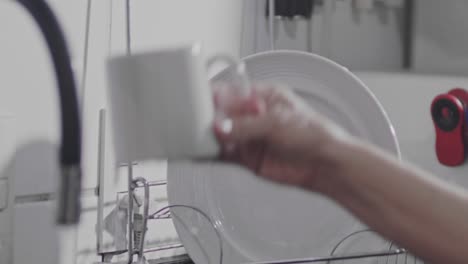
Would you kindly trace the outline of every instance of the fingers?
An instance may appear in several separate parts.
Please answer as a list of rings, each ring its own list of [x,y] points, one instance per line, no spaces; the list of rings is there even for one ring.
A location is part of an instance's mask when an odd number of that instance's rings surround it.
[[[309,112],[309,108],[306,103],[289,87],[285,85],[281,84],[272,84],[264,83],[262,84],[258,84],[253,88],[258,97],[264,98],[268,105],[274,105],[276,106],[281,105],[293,109],[307,109]]]
[[[257,116],[250,116],[234,117],[230,119],[226,119],[215,122],[214,130],[216,135],[221,142],[229,142],[238,144],[256,140],[267,140],[273,128],[273,120],[270,120],[267,115],[259,115]]]
[[[263,142],[258,141],[247,144],[233,145],[235,144],[225,144],[222,149],[220,157],[223,161],[231,162],[243,165],[252,171],[257,173],[260,171],[266,147]]]
[[[239,116],[249,114],[256,114],[265,110],[269,106],[274,105],[278,106],[279,105],[285,106],[291,108],[295,103],[295,96],[293,92],[283,85],[263,83],[258,83],[252,87],[252,91],[248,97],[240,96],[236,89],[226,84],[219,84],[213,86],[214,98],[214,103],[217,111],[222,113],[226,116],[232,117],[233,116]]]
[[[217,86],[217,88],[214,88],[214,94],[213,98],[215,107],[218,113],[220,113],[224,116],[232,117],[233,116],[239,116],[251,114],[257,114],[261,111],[262,107],[261,100],[257,97],[252,94],[250,96],[246,97],[239,96],[237,93],[232,92],[233,88],[225,85],[223,86]]]
[[[276,121],[274,109],[278,108],[283,112],[280,116],[284,115],[288,111],[282,111],[286,107],[284,103],[277,102],[278,98],[282,98],[283,88],[279,88],[275,86],[264,84],[253,86],[251,97],[247,98],[230,97],[229,93],[225,93],[224,89],[229,89],[229,87],[222,87],[215,92],[215,100],[217,105],[224,104],[222,108],[226,111],[222,119],[217,119],[214,126],[215,133],[219,141],[222,143],[238,144],[258,140],[267,140],[272,133]],[[265,101],[270,100],[275,101],[274,105],[267,106],[271,103]]]

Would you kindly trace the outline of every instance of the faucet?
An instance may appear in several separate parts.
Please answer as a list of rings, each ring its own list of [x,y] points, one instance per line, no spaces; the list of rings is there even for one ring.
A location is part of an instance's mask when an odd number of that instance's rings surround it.
[[[76,85],[72,70],[69,53],[62,30],[54,13],[44,0],[15,0],[20,4],[30,13],[39,27],[45,39],[54,65],[56,78],[57,80],[61,114],[61,140],[59,154],[61,176],[58,195],[57,224],[62,225],[74,225],[78,223],[80,218],[81,202],[80,203],[81,181],[81,126],[79,116],[78,102],[76,92]]]

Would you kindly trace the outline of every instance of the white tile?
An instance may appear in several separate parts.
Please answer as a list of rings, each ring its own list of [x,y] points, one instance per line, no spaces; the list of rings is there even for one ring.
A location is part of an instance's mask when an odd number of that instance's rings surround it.
[[[0,179],[0,212],[7,209],[9,202],[9,192],[10,194],[9,186],[10,188],[9,184],[8,179]]]
[[[14,217],[15,221],[14,228],[14,264],[37,263],[57,263],[59,246],[58,235],[55,223],[55,202],[49,202],[41,202],[30,204],[19,205],[15,206],[15,213]],[[70,256],[71,261],[74,256]]]
[[[14,195],[13,193],[14,167],[13,157],[15,156],[15,119],[11,116],[0,115],[0,193],[0,263],[11,263],[12,254],[13,232],[13,214],[14,210],[13,205]]]
[[[95,262],[101,259],[97,256],[97,232],[96,228],[97,218],[97,197],[90,197],[82,199],[82,212],[77,234],[77,242],[76,249],[75,264],[86,264]]]

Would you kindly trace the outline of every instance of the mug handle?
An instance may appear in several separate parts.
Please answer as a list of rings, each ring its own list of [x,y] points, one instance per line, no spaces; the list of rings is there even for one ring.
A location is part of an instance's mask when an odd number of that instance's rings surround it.
[[[248,97],[251,93],[251,86],[250,79],[248,76],[245,63],[234,58],[230,56],[220,54],[222,55],[215,55],[209,58],[206,64],[206,68],[208,69],[212,68],[214,64],[216,64],[220,62],[228,65],[228,67],[234,67],[235,69],[236,77],[237,81],[235,81],[234,85],[240,91],[240,96],[244,97]]]

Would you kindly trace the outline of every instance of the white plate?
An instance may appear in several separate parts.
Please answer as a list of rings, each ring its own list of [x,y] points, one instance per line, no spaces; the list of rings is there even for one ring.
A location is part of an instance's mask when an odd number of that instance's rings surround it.
[[[207,214],[216,224],[222,236],[224,256],[223,263],[237,263],[283,259],[312,257],[328,255],[335,244],[348,234],[363,228],[362,224],[344,210],[324,197],[297,189],[279,185],[260,179],[240,167],[216,163],[178,163],[168,164],[168,192],[170,204],[183,204],[197,207]],[[317,111],[332,119],[353,134],[399,156],[398,144],[392,127],[382,107],[364,84],[345,68],[331,61],[316,55],[293,51],[276,51],[253,55],[245,59],[249,75],[253,81],[263,81],[284,83],[291,87]],[[213,229],[201,215],[188,209],[173,209],[174,222],[178,233],[187,251],[196,263],[219,263],[219,246]],[[229,80],[230,73],[226,71],[215,77],[215,80]],[[369,249],[376,246],[369,240]]]

